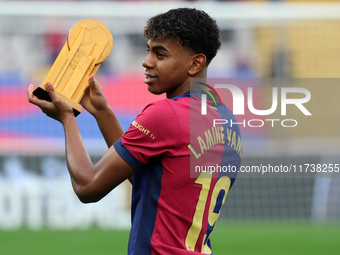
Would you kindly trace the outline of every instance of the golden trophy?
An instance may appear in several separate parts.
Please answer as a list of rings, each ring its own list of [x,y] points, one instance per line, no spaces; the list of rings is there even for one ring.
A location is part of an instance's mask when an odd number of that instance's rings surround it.
[[[113,39],[109,30],[105,25],[98,21],[93,19],[85,19],[78,22],[70,29],[67,40],[51,68],[42,85],[41,85],[32,93],[37,97],[48,101],[52,101],[46,90],[46,83],[49,82],[53,85],[57,94],[69,103],[73,108],[75,116],[79,115],[81,112],[81,106],[79,103],[84,94],[86,89],[88,86],[88,78],[96,73],[99,68],[101,63],[110,55],[113,45]]]

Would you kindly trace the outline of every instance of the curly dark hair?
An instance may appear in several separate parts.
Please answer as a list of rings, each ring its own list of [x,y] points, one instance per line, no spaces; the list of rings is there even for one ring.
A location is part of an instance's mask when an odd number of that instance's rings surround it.
[[[172,9],[165,13],[157,15],[149,19],[145,28],[144,29],[144,38],[153,40],[170,39],[174,39],[179,40],[183,47],[186,47],[190,49],[195,53],[203,53],[207,59],[206,65],[208,66],[216,54],[221,45],[219,33],[219,28],[217,25],[215,20],[211,18],[208,14],[201,10],[198,10],[194,8],[179,8],[177,9]]]

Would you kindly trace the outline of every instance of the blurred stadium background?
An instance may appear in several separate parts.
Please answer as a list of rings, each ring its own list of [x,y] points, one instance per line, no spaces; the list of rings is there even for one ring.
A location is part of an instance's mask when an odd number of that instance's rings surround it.
[[[150,95],[143,82],[143,69],[141,64],[146,54],[146,42],[142,37],[143,26],[149,17],[172,8],[183,6],[201,8],[216,19],[221,29],[222,47],[218,55],[210,64],[209,77],[229,78],[285,80],[295,78],[306,82],[317,80],[317,84],[311,88],[313,100],[307,105],[313,114],[312,118],[304,119],[296,112],[291,112],[290,118],[299,119],[299,128],[291,129],[264,127],[255,131],[248,128],[243,128],[243,165],[279,164],[339,164],[339,109],[338,97],[340,89],[336,78],[340,78],[340,3],[319,1],[182,1],[178,2],[164,1],[0,1],[0,242],[0,254],[29,254],[29,248],[37,254],[80,254],[80,247],[85,247],[85,254],[123,254],[127,242],[129,223],[129,201],[130,187],[126,182],[97,204],[84,205],[79,202],[73,193],[65,165],[63,131],[60,124],[47,118],[38,109],[27,102],[26,93],[29,84],[40,85],[66,40],[69,29],[79,20],[89,18],[100,20],[108,27],[113,35],[114,43],[112,54],[102,65],[96,76],[125,130],[147,103],[163,97]],[[219,220],[222,224],[216,227],[216,254],[338,254],[340,232],[338,226],[340,215],[340,180],[334,175],[327,177],[315,174],[306,178],[239,178],[230,192]],[[106,147],[94,120],[85,111],[77,117],[87,149],[95,163],[105,151]],[[60,238],[60,243],[75,240],[67,236],[85,235],[78,230],[88,231],[87,241],[76,243],[76,247],[56,244],[50,241]],[[262,87],[257,100],[264,103],[272,98],[260,96],[271,95],[272,86]],[[36,246],[29,238],[46,238],[51,235],[45,252],[41,245]],[[116,244],[123,245],[123,252],[111,253]],[[14,244],[16,240],[23,240],[23,248]],[[65,230],[59,237],[51,233]],[[101,245],[101,241],[109,241],[111,246]],[[119,236],[125,240],[118,241]]]

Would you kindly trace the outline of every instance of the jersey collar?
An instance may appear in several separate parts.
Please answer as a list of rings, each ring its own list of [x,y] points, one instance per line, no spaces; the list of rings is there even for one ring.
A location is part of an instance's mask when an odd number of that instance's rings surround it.
[[[170,99],[175,101],[180,98],[190,97],[190,91],[186,93],[172,98]]]

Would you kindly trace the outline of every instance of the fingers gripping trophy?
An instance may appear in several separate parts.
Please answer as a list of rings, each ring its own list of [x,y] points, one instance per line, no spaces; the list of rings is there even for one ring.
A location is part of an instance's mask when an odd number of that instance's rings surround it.
[[[58,95],[66,101],[72,106],[75,116],[79,115],[81,112],[81,106],[79,103],[83,96],[88,85],[88,78],[96,73],[102,63],[111,53],[113,45],[113,40],[112,35],[107,27],[99,21],[92,19],[85,19],[76,23],[70,30],[66,41],[43,83],[32,93],[37,97],[51,102],[51,99],[46,90],[46,83],[50,81]]]

